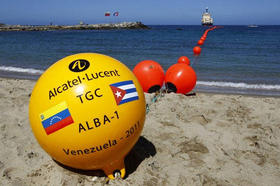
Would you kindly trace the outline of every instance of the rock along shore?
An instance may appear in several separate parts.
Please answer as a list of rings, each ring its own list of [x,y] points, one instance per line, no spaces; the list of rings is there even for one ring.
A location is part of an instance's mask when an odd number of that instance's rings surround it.
[[[109,29],[149,29],[149,27],[145,25],[140,22],[124,22],[120,23],[116,23],[98,24],[90,24],[70,25],[43,25],[39,26],[29,25],[3,25],[5,24],[0,25],[0,31],[39,31],[58,30],[95,30],[104,29],[102,30]]]

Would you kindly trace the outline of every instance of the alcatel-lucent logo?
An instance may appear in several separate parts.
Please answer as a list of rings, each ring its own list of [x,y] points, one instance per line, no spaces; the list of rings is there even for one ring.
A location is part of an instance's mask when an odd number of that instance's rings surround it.
[[[88,61],[84,59],[79,59],[77,60],[76,60],[70,63],[69,65],[69,69],[73,72],[80,72],[84,71],[89,68],[90,64],[89,61]]]

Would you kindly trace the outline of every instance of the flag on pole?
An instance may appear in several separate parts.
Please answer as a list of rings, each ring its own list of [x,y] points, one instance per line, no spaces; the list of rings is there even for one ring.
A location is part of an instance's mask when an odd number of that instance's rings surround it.
[[[113,16],[119,16],[119,12],[115,12],[114,11]]]

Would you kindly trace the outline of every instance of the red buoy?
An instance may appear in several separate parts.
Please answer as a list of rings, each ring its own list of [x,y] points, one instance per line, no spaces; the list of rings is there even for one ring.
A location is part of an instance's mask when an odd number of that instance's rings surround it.
[[[172,92],[185,94],[189,92],[195,87],[197,78],[196,79],[196,74],[194,70],[193,70],[191,66],[182,63],[178,63],[173,65],[167,70],[165,77],[166,89],[167,87],[168,92]]]
[[[190,59],[189,61],[188,57],[184,56],[182,56],[178,59],[178,63],[183,63],[189,65],[190,65]]]
[[[195,46],[193,49],[194,56],[195,55],[200,55],[201,51],[201,48],[199,46]]]
[[[204,41],[202,40],[200,40],[196,43],[199,45],[203,45],[204,43]]]
[[[162,87],[164,80],[164,71],[160,64],[152,60],[146,60],[137,64],[133,70],[133,72],[139,81],[142,87],[144,92],[146,92],[150,93],[158,91]]]
[[[206,36],[203,36],[199,39],[205,41],[206,40]]]

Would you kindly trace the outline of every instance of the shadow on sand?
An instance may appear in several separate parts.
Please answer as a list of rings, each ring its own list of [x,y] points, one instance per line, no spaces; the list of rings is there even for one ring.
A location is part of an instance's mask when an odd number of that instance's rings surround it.
[[[141,163],[145,159],[155,155],[156,153],[156,149],[152,142],[151,142],[141,135],[139,139],[137,142],[130,152],[129,152],[124,161],[126,170],[126,174],[125,178],[127,178],[130,174],[134,172]],[[82,170],[69,167],[62,164],[54,160],[58,165],[70,171],[80,174],[89,176],[93,176],[104,177],[106,176],[102,170]]]

